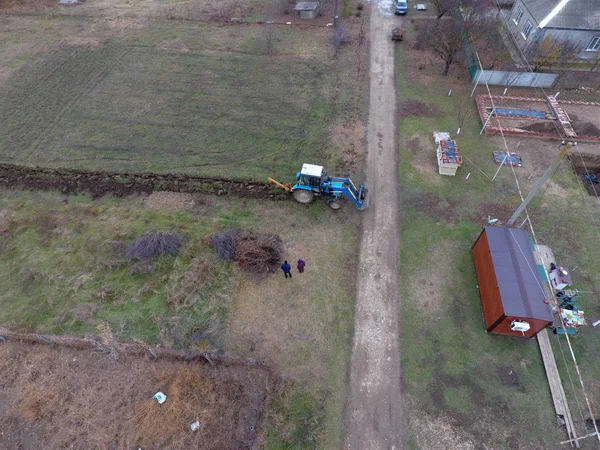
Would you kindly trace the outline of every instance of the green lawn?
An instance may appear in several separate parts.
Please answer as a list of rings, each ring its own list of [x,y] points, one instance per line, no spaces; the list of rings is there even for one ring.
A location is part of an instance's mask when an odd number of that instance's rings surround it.
[[[399,102],[419,101],[438,111],[423,118],[404,114],[400,122],[400,158],[402,205],[402,248],[400,258],[403,303],[401,344],[404,379],[409,399],[411,447],[416,449],[477,448],[482,445],[492,448],[553,448],[565,437],[556,424],[554,410],[538,347],[536,342],[486,334],[470,249],[488,216],[506,221],[520,202],[512,170],[502,169],[493,183],[491,179],[498,168],[492,161],[491,151],[502,149],[499,139],[478,135],[481,126],[473,100],[470,117],[457,137],[456,105],[469,97],[472,86],[439,76],[442,62],[432,58],[425,83],[407,79],[406,52],[411,52],[410,39],[405,47],[398,46],[397,59]],[[592,198],[582,195],[577,179],[567,164],[563,164],[546,194],[535,199],[529,208],[538,241],[552,247],[558,260],[571,267],[578,267],[574,276],[577,289],[588,292],[600,291],[597,235],[590,213],[600,225],[600,213]],[[437,175],[432,131],[448,131],[458,142],[465,161],[454,178]],[[596,409],[600,407],[595,380],[600,361],[594,353],[596,343],[594,329],[583,329],[573,344]],[[519,149],[526,155],[526,168],[516,173],[525,195],[557,151],[554,144],[548,144],[548,157],[540,156],[523,141]],[[592,294],[582,294],[581,306],[593,315],[600,313]],[[581,434],[586,433],[574,398],[570,395],[571,409]],[[568,396],[572,390],[559,350],[555,357],[563,372],[563,383]],[[574,368],[565,349],[571,377],[575,377]],[[583,407],[583,396],[577,398]]]
[[[336,163],[335,144],[330,141],[331,128],[347,110],[349,94],[340,97],[336,77],[353,79],[355,68],[343,61],[353,53],[333,60],[327,31],[275,30],[273,54],[264,54],[264,34],[259,27],[240,26],[223,28],[213,24],[186,22],[158,22],[117,35],[106,30],[73,45],[59,44],[51,35],[59,24],[49,15],[49,46],[34,53],[20,53],[4,64],[18,66],[0,87],[0,162],[56,168],[66,167],[84,170],[175,172],[264,180],[267,176],[290,178],[304,162]],[[30,44],[23,29],[15,29],[0,43],[0,47],[14,50]],[[83,19],[63,19],[65,26],[77,29]],[[38,46],[43,38],[38,30],[31,38]]]

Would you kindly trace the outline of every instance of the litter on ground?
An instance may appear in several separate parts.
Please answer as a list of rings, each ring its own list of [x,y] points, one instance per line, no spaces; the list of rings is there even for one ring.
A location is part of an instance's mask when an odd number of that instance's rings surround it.
[[[500,164],[508,166],[523,167],[524,165],[522,161],[522,157],[517,153],[511,153],[509,158],[506,153],[502,152],[493,152],[493,156],[495,164]]]
[[[155,398],[158,402],[159,404],[163,404],[166,400],[167,396],[163,393],[162,392],[158,392],[152,397]]]

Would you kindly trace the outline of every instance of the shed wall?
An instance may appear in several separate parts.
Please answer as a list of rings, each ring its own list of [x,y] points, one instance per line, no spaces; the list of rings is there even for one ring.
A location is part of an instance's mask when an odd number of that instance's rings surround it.
[[[516,337],[525,337],[530,338],[546,327],[548,326],[549,322],[543,320],[512,316],[508,316],[500,322],[496,327],[488,331],[495,334],[499,334]],[[510,328],[511,322],[515,320],[521,320],[525,321],[529,323],[531,327],[529,331],[524,334],[520,332],[516,331],[512,331]]]
[[[317,15],[318,10],[302,10],[304,11],[300,11],[300,17],[304,19],[314,19]]]
[[[479,288],[486,328],[488,331],[497,321],[501,319],[504,313],[503,307],[490,251],[489,244],[485,231],[483,231],[473,247],[472,252],[476,270],[476,274]]]

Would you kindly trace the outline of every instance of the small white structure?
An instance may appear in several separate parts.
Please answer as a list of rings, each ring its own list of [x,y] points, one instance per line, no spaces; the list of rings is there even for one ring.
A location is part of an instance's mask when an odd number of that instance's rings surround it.
[[[549,277],[551,281],[554,288],[558,290],[561,290],[572,284],[572,279],[570,274],[566,268],[559,266],[550,272]]]
[[[296,15],[303,19],[314,19],[319,12],[320,8],[320,2],[300,2],[296,4],[295,9]]]

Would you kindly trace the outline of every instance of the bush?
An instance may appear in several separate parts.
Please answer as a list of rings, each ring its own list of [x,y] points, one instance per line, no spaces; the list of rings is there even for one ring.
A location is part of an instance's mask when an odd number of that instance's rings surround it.
[[[135,241],[135,243],[129,247],[127,255],[130,260],[135,259],[139,260],[150,259],[161,254],[174,255],[178,254],[180,248],[183,242],[183,236],[176,233],[150,232]]]

